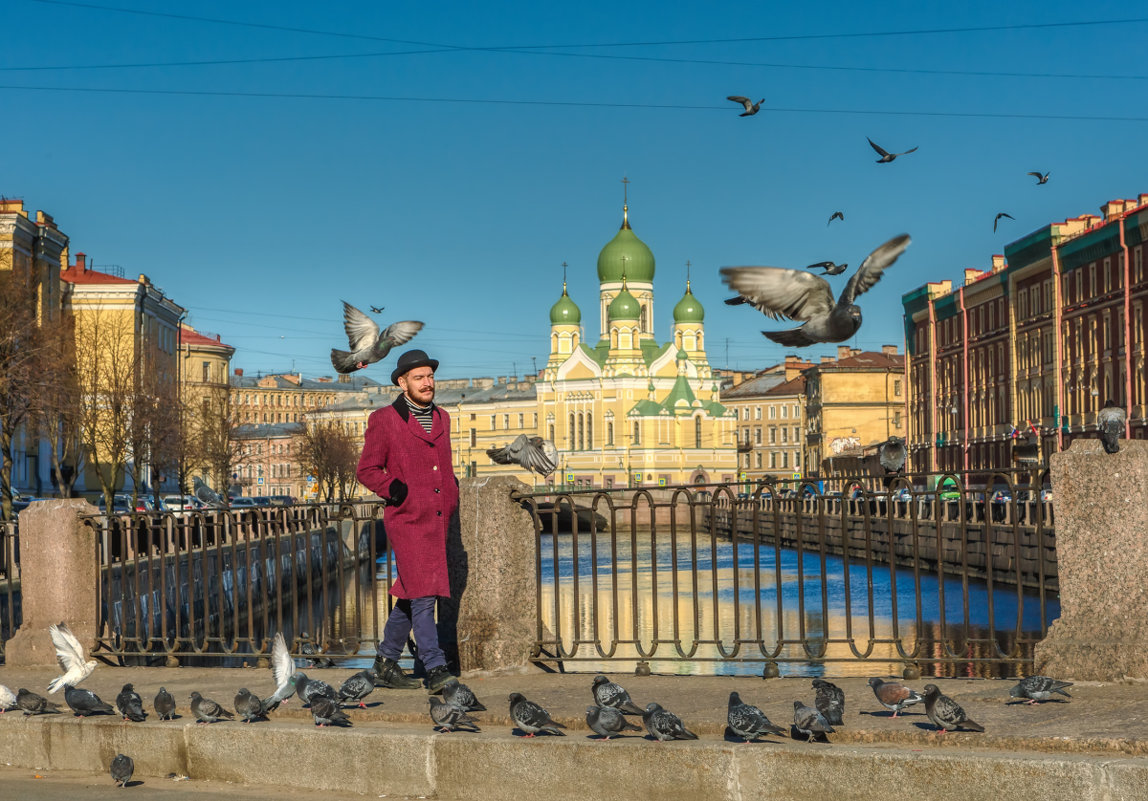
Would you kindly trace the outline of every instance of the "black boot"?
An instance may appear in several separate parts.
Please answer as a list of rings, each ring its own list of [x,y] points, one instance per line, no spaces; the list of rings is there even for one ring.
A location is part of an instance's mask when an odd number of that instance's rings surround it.
[[[415,689],[421,687],[421,683],[417,680],[407,676],[396,661],[382,656],[377,656],[372,667],[375,685],[380,687],[396,689]]]
[[[438,666],[429,670],[426,677],[426,684],[428,693],[435,694],[441,692],[443,688],[453,677],[446,666]]]

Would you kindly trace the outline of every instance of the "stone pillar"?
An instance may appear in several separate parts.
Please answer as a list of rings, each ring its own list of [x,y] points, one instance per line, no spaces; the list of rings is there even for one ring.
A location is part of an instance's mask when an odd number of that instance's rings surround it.
[[[1068,451],[1051,455],[1051,479],[1053,490],[1061,611],[1061,617],[1051,626],[1047,638],[1035,647],[1036,673],[1067,679],[1105,681],[1123,678],[1148,678],[1148,533],[1148,441],[1121,440],[1118,454],[1106,454],[1099,439],[1075,440]]]
[[[5,646],[5,659],[8,666],[55,666],[56,662],[55,650],[48,633],[48,625],[65,621],[83,646],[89,650],[94,646],[98,624],[98,592],[97,531],[81,522],[79,515],[93,512],[94,508],[81,498],[34,502],[20,514],[19,529],[21,564],[22,625]]]
[[[537,614],[536,592],[535,533],[530,515],[521,505],[511,500],[511,492],[529,492],[529,487],[512,476],[463,479],[460,484],[459,538],[448,543],[448,560],[451,570],[452,594],[459,599],[457,628],[460,669],[465,670],[493,670],[527,665],[536,636]]]

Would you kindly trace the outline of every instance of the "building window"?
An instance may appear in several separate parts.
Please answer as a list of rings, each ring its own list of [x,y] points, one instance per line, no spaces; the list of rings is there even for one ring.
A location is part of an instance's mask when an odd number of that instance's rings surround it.
[[[614,425],[613,421],[607,421],[606,428],[606,446],[614,446]]]
[[[762,410],[760,406],[756,406],[754,409],[755,419],[760,421],[762,418]]]
[[[535,411],[533,414],[533,419],[532,426],[533,430],[538,430],[538,415]],[[473,420],[473,415],[472,418]]]
[[[518,428],[524,428],[525,424],[525,417],[524,413],[519,413],[517,417]]]
[[[510,427],[510,414],[503,414],[503,426],[504,430],[508,430]]]
[[[583,413],[578,413],[577,420],[577,450],[585,450],[585,441],[584,437],[585,433],[584,422],[584,417]]]
[[[695,448],[700,449],[702,448],[702,421],[700,416],[695,418]]]
[[[801,464],[801,451],[794,451],[794,468],[800,468]]]
[[[755,427],[754,432],[754,441],[756,445],[762,445],[762,431],[761,427]]]
[[[768,419],[775,419],[776,414],[776,410],[774,406],[770,404],[768,411]]]
[[[489,426],[491,431],[495,431],[496,427],[497,416],[493,414],[490,415]]]
[[[576,450],[576,418],[574,413],[570,412],[568,416],[568,450]]]
[[[632,442],[633,446],[639,446],[641,443],[640,428],[640,424],[638,421],[634,421],[633,425]]]
[[[769,429],[769,444],[775,444],[777,440],[777,431],[776,427],[771,426]]]
[[[782,405],[780,409],[781,414],[781,418],[784,419],[788,417],[788,413],[789,409],[788,405]]]
[[[788,427],[781,427],[781,443],[787,443],[789,438],[788,436],[789,432]]]
[[[770,455],[769,465],[770,469],[777,469],[777,452],[772,452],[771,450]]]
[[[472,448],[477,447],[477,434],[476,429],[472,428],[469,431],[469,443]]]
[[[759,451],[754,455],[755,459],[755,466],[758,470],[762,468],[762,455]],[[747,454],[747,460],[749,458]]]
[[[902,383],[900,379],[895,379],[893,383],[894,387],[894,396],[900,397],[901,391]]]
[[[586,418],[586,445],[588,449],[594,449],[593,438],[593,418],[592,413],[587,413]]]
[[[548,427],[548,435],[549,433],[548,439],[552,442],[554,442],[556,438],[555,435],[555,425],[551,422]]]
[[[782,463],[781,467],[784,469],[788,469],[789,465],[789,451],[783,451],[781,455],[782,457]]]

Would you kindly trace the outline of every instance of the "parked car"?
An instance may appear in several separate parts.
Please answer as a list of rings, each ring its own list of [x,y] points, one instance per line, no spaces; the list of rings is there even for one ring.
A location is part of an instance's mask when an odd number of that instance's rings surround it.
[[[229,502],[231,508],[240,510],[256,508],[258,505],[253,497],[232,497]]]
[[[130,495],[117,493],[113,495],[113,503],[112,514],[127,514],[131,512],[133,508],[132,500]],[[106,498],[102,495],[98,497],[97,507],[101,513],[106,513]]]
[[[168,495],[161,499],[165,511],[169,511],[175,513],[187,513],[204,509],[205,505],[194,496],[190,495]]]
[[[296,503],[296,499],[294,497],[287,495],[274,495],[269,497],[270,505],[275,506],[292,506]]]
[[[251,499],[256,507],[266,507],[272,505],[271,501],[269,496],[253,496]]]

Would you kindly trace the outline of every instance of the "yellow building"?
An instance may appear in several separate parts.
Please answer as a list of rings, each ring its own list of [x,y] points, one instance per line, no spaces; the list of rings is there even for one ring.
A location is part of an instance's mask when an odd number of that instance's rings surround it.
[[[804,473],[803,467],[805,420],[805,378],[802,371],[815,365],[794,356],[787,356],[784,362],[773,366],[723,392],[722,401],[736,414],[739,461],[738,481],[757,482],[765,478],[782,479],[800,478]]]
[[[211,486],[223,485],[211,463],[220,461],[212,455],[214,446],[229,450],[229,433],[234,421],[230,392],[230,360],[236,349],[222,342],[219,335],[208,336],[182,323],[179,332],[179,370],[181,407],[181,428],[185,446],[183,463],[179,467],[182,486],[186,489],[192,485],[192,476],[200,476]]]

